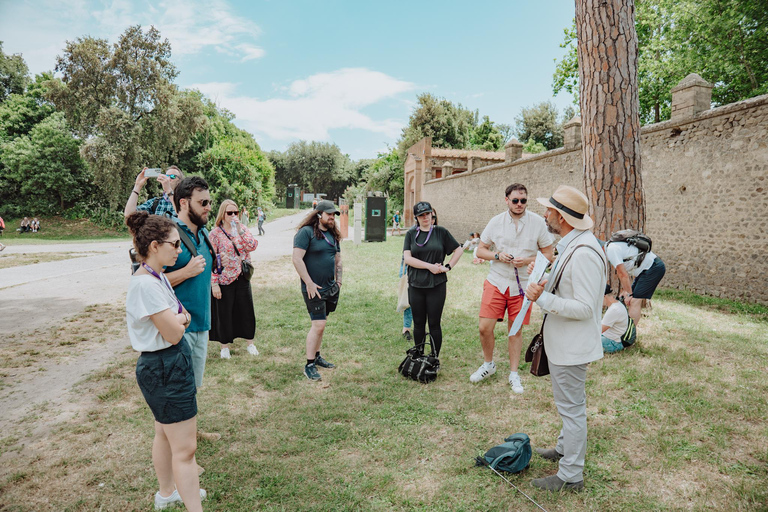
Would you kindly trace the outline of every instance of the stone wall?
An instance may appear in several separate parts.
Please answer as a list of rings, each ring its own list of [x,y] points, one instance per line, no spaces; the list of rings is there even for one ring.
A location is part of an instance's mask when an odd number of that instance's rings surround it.
[[[691,290],[696,293],[747,300],[768,305],[768,94],[737,103],[644,127],[641,134],[642,173],[646,200],[646,231],[654,240],[654,251],[666,262],[667,270],[662,286]],[[438,212],[440,224],[448,228],[461,243],[471,231],[482,231],[491,217],[505,210],[504,188],[514,182],[521,182],[528,187],[531,210],[543,215],[545,209],[535,201],[535,197],[548,197],[559,184],[568,184],[584,190],[580,142],[573,148],[552,150],[533,157],[477,169],[473,172],[425,182],[421,198],[431,202]]]

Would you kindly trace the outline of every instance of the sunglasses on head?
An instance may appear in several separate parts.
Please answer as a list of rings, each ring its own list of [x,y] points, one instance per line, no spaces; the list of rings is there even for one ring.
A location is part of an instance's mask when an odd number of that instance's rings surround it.
[[[526,204],[527,202],[527,198],[517,199],[519,198],[513,198],[511,199],[507,199],[514,204],[518,204],[518,203],[522,204]]]
[[[181,240],[179,239],[178,239],[174,241],[157,241],[160,243],[165,244],[165,243],[173,245],[175,249],[178,249],[179,248],[181,244]]]
[[[239,212],[236,210],[234,211],[225,211],[226,215],[238,215]]]

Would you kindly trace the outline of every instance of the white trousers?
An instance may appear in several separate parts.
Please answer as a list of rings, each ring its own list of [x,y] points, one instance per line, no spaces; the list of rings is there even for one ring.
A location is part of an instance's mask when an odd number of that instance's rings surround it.
[[[562,427],[556,446],[557,452],[564,455],[559,462],[559,470],[557,475],[562,481],[574,483],[582,481],[587,443],[587,425],[585,384],[586,380],[587,365],[567,366],[554,365],[550,360],[549,365],[554,401],[562,420]]]

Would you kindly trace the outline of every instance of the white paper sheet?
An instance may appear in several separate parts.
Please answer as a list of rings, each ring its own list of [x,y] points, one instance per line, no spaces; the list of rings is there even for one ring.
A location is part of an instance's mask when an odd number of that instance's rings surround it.
[[[546,269],[550,263],[548,259],[539,251],[536,258],[533,271],[529,276],[529,282],[534,282],[538,283],[542,278]],[[522,326],[523,321],[531,304],[530,300],[526,297],[525,297],[520,311],[516,317],[509,332],[509,336],[511,336],[519,331]]]

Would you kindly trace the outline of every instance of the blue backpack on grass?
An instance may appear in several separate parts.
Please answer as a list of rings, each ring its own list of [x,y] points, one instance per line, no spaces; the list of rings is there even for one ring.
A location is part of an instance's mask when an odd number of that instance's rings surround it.
[[[486,452],[482,458],[478,457],[476,464],[478,466],[488,465],[494,469],[511,473],[517,473],[528,467],[532,454],[529,436],[523,433],[517,433],[506,438],[505,442],[492,448]]]

